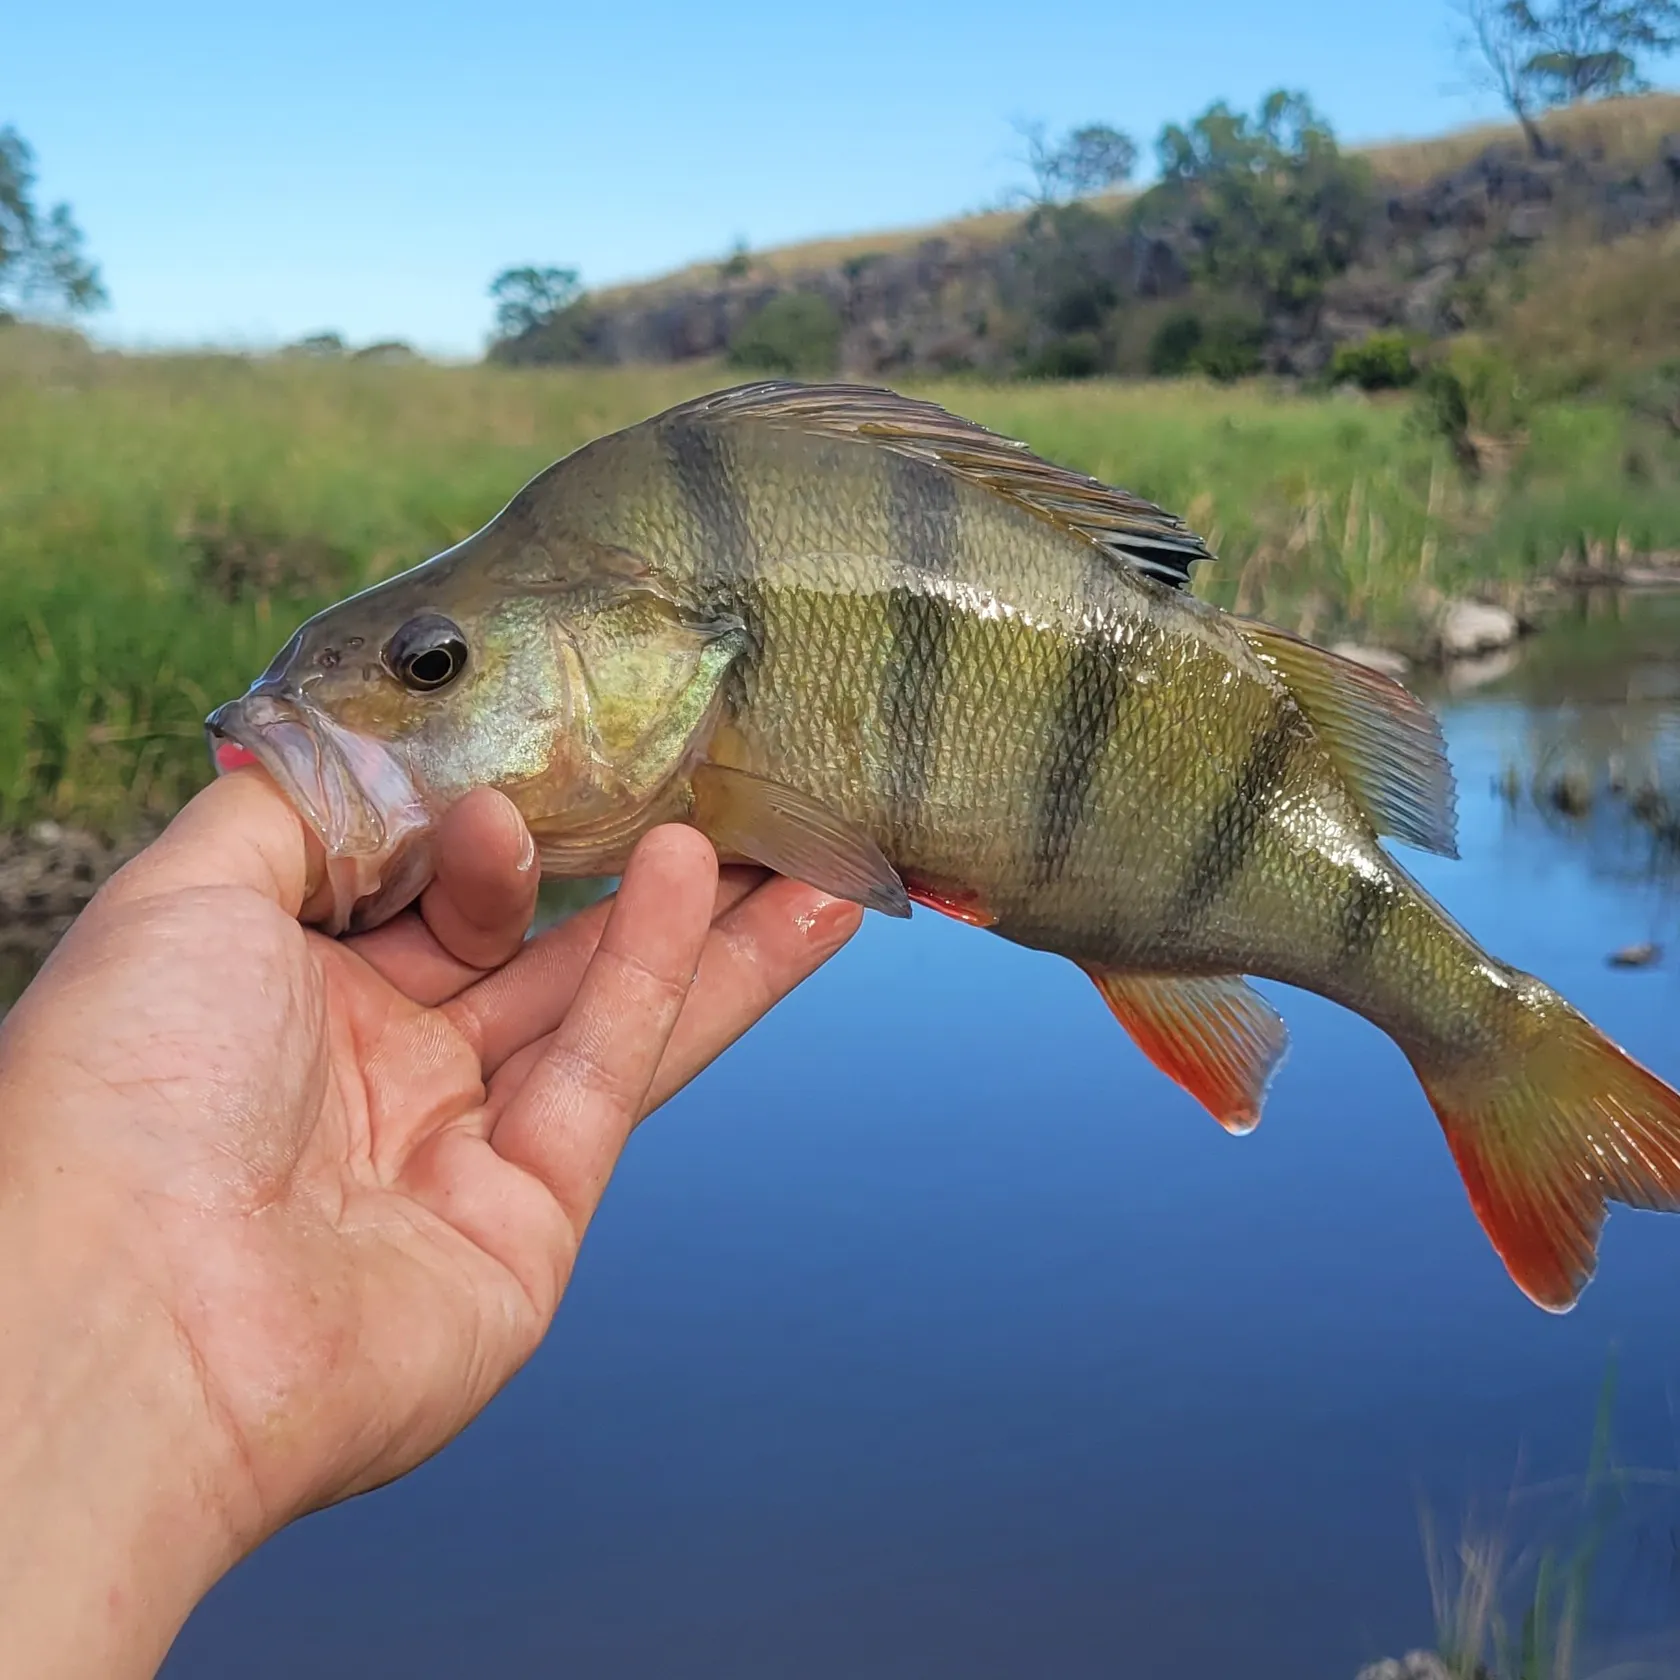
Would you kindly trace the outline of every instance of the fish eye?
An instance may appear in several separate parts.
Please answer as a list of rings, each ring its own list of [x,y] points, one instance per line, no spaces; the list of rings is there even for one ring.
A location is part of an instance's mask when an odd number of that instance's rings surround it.
[[[459,627],[442,615],[424,614],[407,622],[396,631],[386,646],[385,659],[388,669],[412,691],[433,692],[447,686],[466,666],[468,649]]]

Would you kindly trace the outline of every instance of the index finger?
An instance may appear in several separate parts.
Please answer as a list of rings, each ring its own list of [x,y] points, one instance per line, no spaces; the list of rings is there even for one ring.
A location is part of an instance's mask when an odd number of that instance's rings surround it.
[[[694,829],[672,825],[654,830],[642,840],[629,861],[604,929],[562,1025],[489,1136],[494,1150],[544,1183],[580,1240],[636,1120],[692,985],[711,922],[718,867],[710,844]]]

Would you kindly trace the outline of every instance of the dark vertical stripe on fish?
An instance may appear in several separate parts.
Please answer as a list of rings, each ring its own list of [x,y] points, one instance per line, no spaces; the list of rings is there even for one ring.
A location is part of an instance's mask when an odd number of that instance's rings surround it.
[[[698,550],[696,576],[700,594],[709,606],[718,606],[729,593],[729,586],[757,571],[757,556],[744,499],[736,481],[735,462],[727,440],[717,427],[691,423],[674,425],[664,432],[664,448],[686,508],[696,528]]]
[[[1268,793],[1281,777],[1302,737],[1295,708],[1287,703],[1279,704],[1269,725],[1258,734],[1232,788],[1215,810],[1180,888],[1171,926],[1180,933],[1196,925],[1240,874],[1263,828]]]
[[[912,820],[925,801],[934,774],[939,719],[956,628],[954,609],[945,597],[913,584],[892,586],[887,597],[888,646],[881,679],[880,710],[893,771],[894,799],[904,820]],[[953,479],[895,451],[882,454],[893,559],[913,573],[939,579],[953,576],[961,518],[958,488]]]
[[[1338,936],[1343,962],[1349,966],[1363,965],[1376,945],[1388,916],[1397,903],[1397,897],[1390,883],[1355,871],[1350,873],[1345,894],[1338,911]]]
[[[1074,644],[1050,727],[1049,748],[1035,802],[1032,865],[1033,885],[1043,887],[1059,879],[1084,823],[1092,783],[1117,723],[1127,684],[1116,648],[1102,638],[1088,637]]]
[[[744,703],[753,671],[764,654],[764,606],[758,581],[758,552],[736,474],[736,463],[727,439],[717,427],[693,423],[673,425],[664,432],[664,449],[682,499],[698,535],[694,582],[699,600],[709,612],[731,614],[742,622],[747,646],[725,679],[729,706],[736,709]]]
[[[894,558],[918,571],[939,577],[957,576],[962,512],[958,480],[913,458],[890,450],[883,452]]]
[[[901,584],[888,591],[886,615],[889,639],[879,702],[891,773],[893,798],[902,821],[912,821],[925,802],[935,769],[939,716],[957,625],[955,611],[946,598]]]

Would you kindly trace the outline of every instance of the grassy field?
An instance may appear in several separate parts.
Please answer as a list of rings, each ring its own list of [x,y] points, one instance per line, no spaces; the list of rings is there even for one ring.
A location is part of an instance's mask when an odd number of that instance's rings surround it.
[[[0,830],[51,817],[119,835],[139,817],[170,811],[206,772],[199,721],[215,703],[244,689],[301,617],[350,590],[432,554],[485,522],[531,473],[587,439],[729,378],[716,368],[544,372],[225,357],[118,357],[14,327],[0,333]],[[1222,555],[1197,585],[1205,595],[1324,637],[1354,627],[1405,637],[1438,591],[1507,587],[1579,548],[1680,549],[1680,440],[1611,406],[1554,403],[1530,411],[1508,469],[1468,480],[1413,418],[1410,400],[1365,401],[1285,395],[1263,387],[933,386],[928,393],[1067,462],[1146,494],[1185,514]]]

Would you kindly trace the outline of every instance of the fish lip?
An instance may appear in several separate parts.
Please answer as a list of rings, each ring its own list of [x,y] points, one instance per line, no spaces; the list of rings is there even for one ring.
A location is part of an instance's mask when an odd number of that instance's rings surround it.
[[[329,934],[365,930],[397,915],[431,879],[429,833],[434,819],[405,767],[383,744],[341,727],[294,690],[265,678],[243,696],[216,709],[206,721],[207,740],[218,775],[245,762],[224,750],[229,743],[249,755],[267,772],[322,843],[333,905],[324,925]]]

